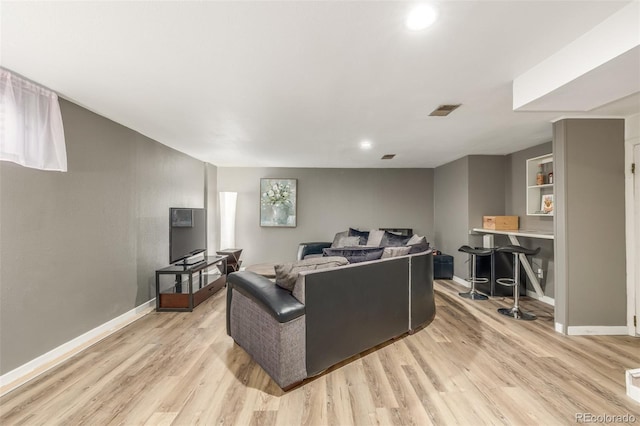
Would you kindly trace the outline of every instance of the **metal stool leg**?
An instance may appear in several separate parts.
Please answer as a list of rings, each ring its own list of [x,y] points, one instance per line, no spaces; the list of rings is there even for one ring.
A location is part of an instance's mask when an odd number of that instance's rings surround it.
[[[509,316],[515,319],[528,320],[535,320],[536,316],[532,314],[522,311],[519,307],[519,300],[520,278],[520,261],[518,253],[513,253],[514,259],[514,286],[513,284],[514,292],[514,304],[512,308],[499,308],[498,312],[503,315]]]
[[[470,254],[470,269],[471,269],[469,273],[471,285],[471,290],[468,292],[463,292],[459,293],[460,296],[466,298],[474,300],[487,300],[489,297],[481,293],[476,290],[475,285],[477,283],[482,283],[487,282],[485,278],[479,279],[476,276],[476,260],[477,256],[474,254]]]

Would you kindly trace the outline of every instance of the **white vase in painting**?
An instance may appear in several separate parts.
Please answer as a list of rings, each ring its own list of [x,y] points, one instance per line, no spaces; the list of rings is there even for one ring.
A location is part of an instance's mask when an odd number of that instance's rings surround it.
[[[272,217],[275,224],[282,225],[286,225],[288,217],[288,207],[283,204],[272,204]]]

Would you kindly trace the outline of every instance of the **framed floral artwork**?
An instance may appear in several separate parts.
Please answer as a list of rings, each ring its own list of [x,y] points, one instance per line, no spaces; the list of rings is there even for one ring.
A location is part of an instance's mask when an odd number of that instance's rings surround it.
[[[552,215],[554,210],[554,198],[553,194],[545,194],[547,195],[542,195],[541,208],[542,213]]]
[[[260,178],[260,226],[267,227],[297,227],[297,179],[273,178]]]

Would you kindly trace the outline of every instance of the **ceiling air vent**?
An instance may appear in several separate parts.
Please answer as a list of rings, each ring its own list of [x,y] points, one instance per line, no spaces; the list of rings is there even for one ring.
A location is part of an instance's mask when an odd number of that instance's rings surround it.
[[[394,158],[396,154],[386,154],[381,157],[382,160],[390,160]]]
[[[429,114],[431,116],[446,116],[448,115],[456,109],[462,105],[460,104],[450,104],[446,105],[441,105],[436,109]]]

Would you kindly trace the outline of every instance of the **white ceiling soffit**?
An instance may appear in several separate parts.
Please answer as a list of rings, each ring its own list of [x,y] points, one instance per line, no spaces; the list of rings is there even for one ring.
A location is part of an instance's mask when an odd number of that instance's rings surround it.
[[[514,80],[513,85],[513,109],[519,111],[591,111],[599,107],[640,92],[640,31],[638,25],[640,21],[640,3],[636,1],[629,4],[582,36],[570,44]]]
[[[634,94],[640,92],[640,45],[602,65],[543,96],[517,109],[519,111],[563,111],[586,112]]]

